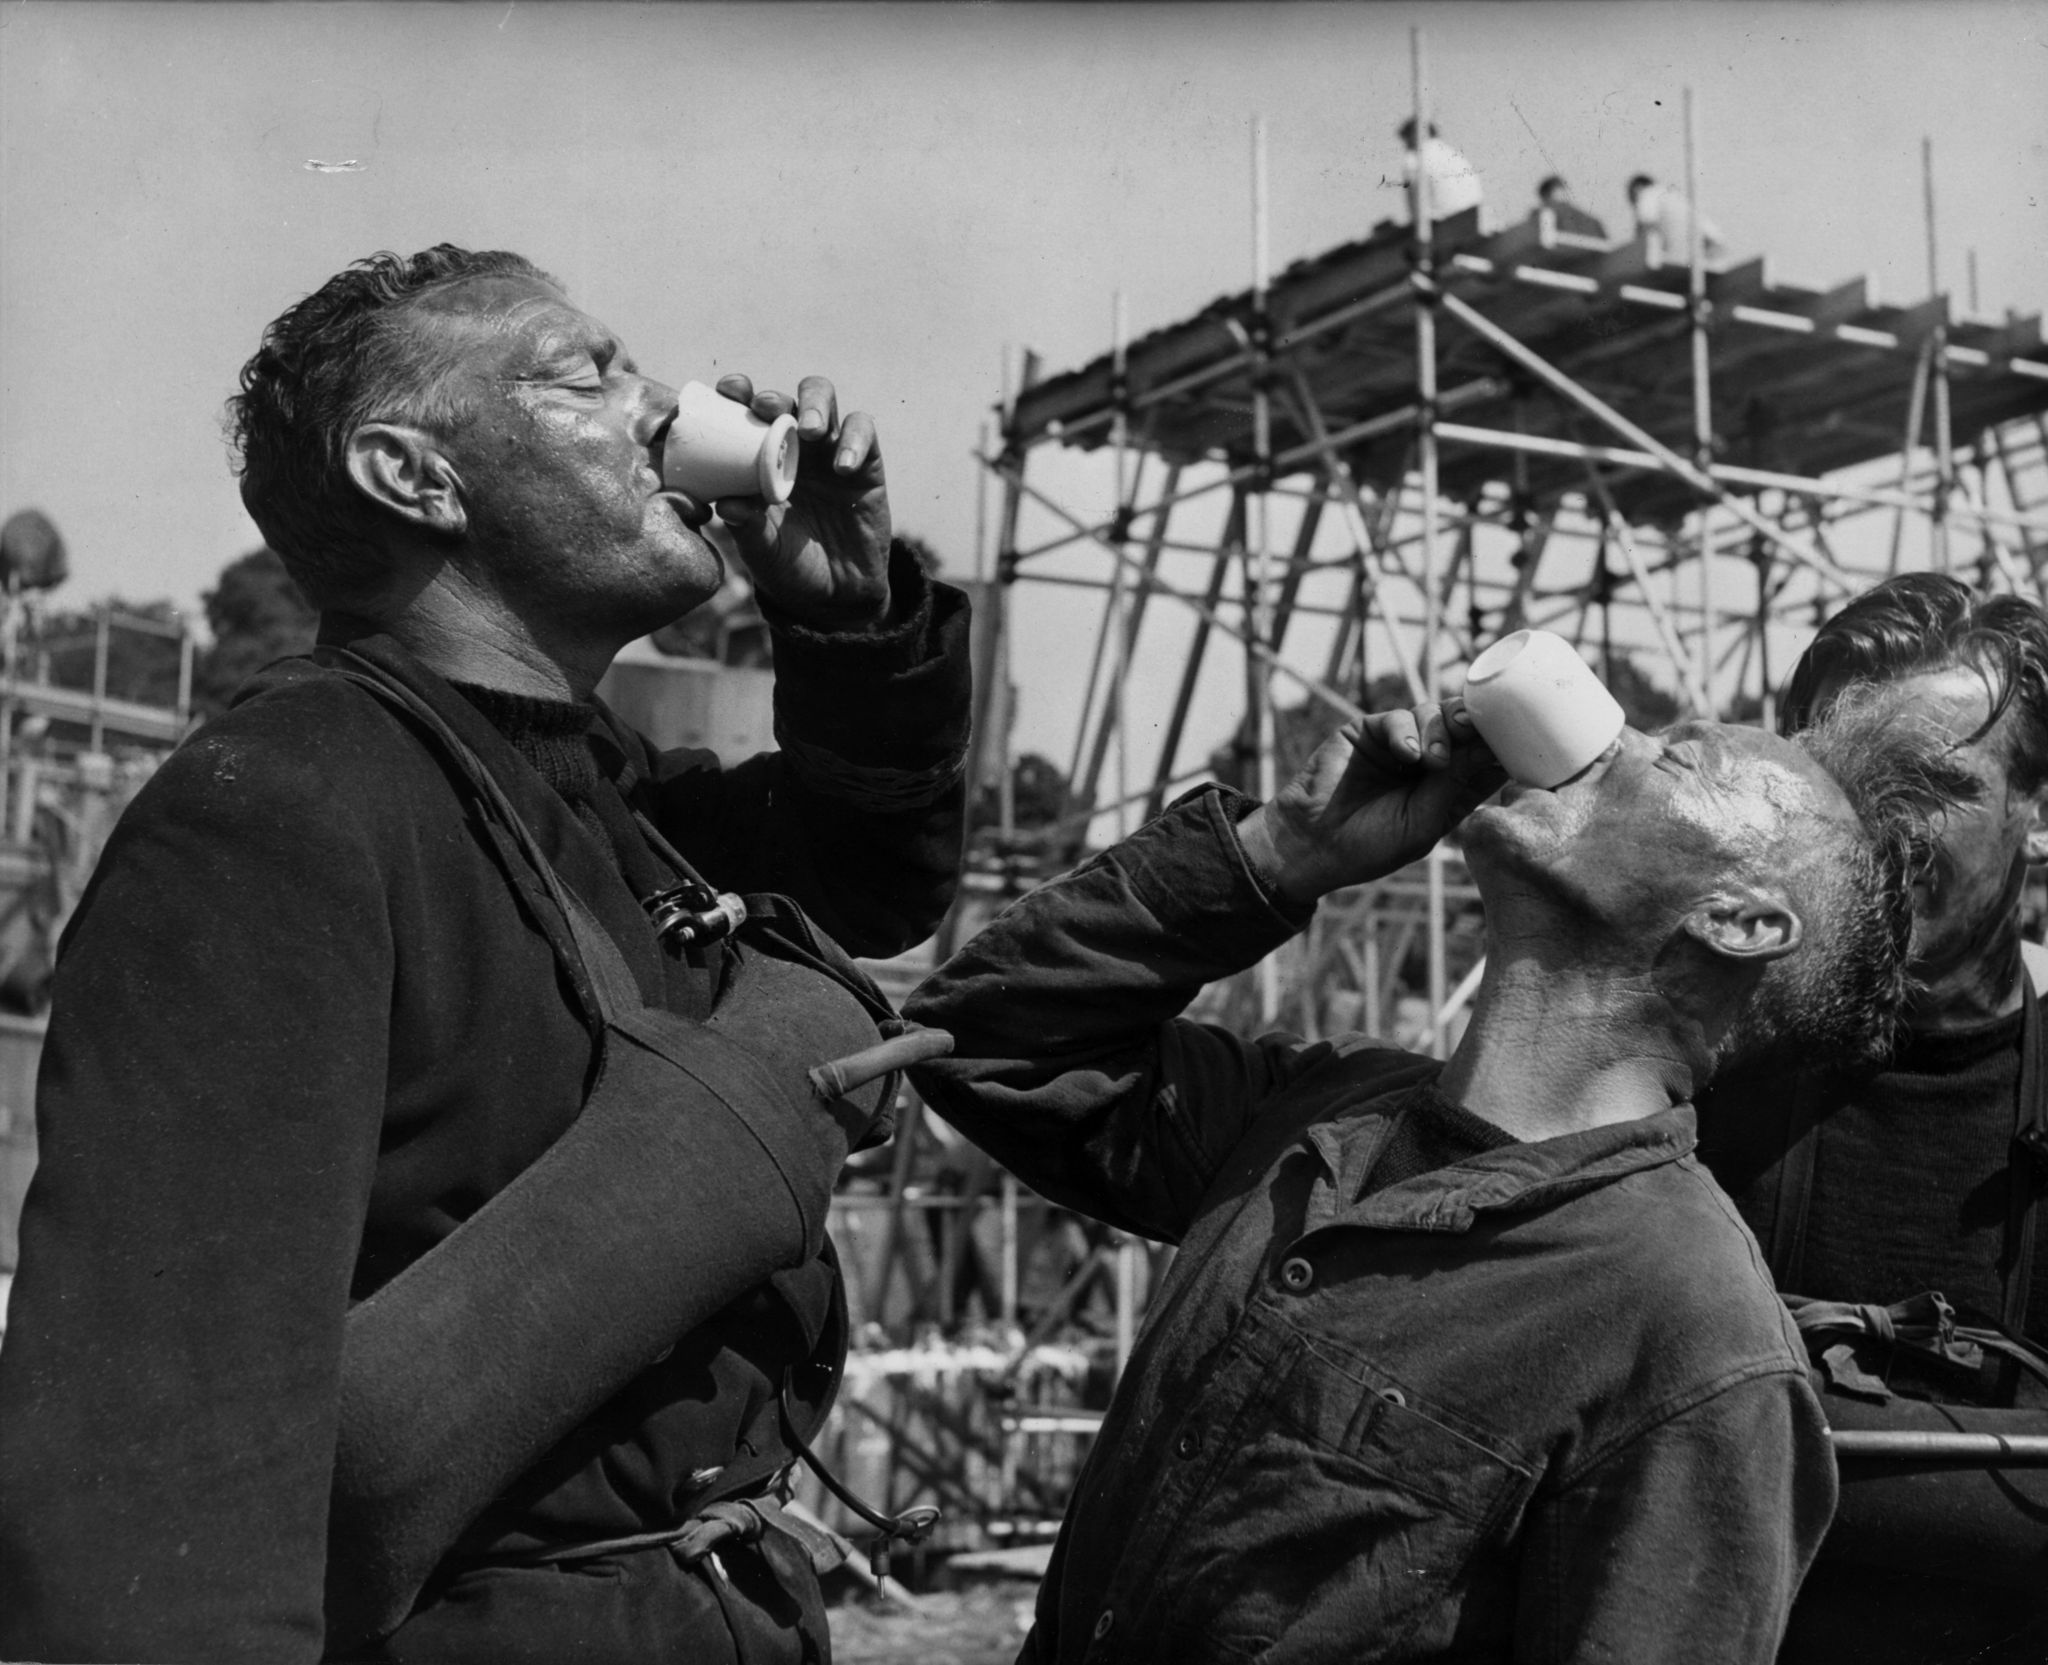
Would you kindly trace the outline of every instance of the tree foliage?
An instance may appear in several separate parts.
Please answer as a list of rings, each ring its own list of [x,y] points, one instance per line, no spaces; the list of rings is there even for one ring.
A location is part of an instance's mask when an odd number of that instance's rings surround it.
[[[212,641],[199,656],[194,673],[194,703],[201,715],[211,716],[225,709],[240,686],[254,673],[277,658],[306,651],[313,644],[318,616],[288,575],[279,557],[267,547],[261,547],[227,564],[214,588],[201,596]]]
[[[50,518],[37,508],[26,508],[13,513],[0,527],[0,581],[11,594],[23,590],[48,590],[59,586],[68,574],[68,556],[64,541]]]

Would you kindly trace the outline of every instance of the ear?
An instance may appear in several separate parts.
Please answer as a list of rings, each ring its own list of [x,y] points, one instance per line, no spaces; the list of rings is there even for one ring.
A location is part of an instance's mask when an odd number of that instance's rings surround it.
[[[1716,895],[1700,902],[1682,918],[1679,928],[1716,955],[1740,961],[1765,962],[1779,958],[1795,950],[1803,939],[1803,923],[1784,898],[1762,889],[1745,893]]]
[[[461,497],[461,483],[453,465],[432,438],[419,429],[403,424],[373,422],[362,425],[349,436],[345,456],[347,469],[357,488],[373,501],[423,529],[440,533],[460,533],[466,529],[466,510]]]
[[[2031,864],[2048,862],[2048,786],[2032,794],[2024,840],[2024,853],[2026,861]]]

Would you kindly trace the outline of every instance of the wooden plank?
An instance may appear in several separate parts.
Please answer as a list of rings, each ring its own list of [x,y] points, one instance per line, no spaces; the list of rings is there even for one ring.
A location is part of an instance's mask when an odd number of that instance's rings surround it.
[[[1706,275],[1706,297],[1718,307],[1754,301],[1763,304],[1762,300],[1770,291],[1767,257],[1760,256],[1742,264]]]
[[[1877,292],[1874,277],[1862,275],[1820,292],[1782,290],[1777,292],[1770,303],[1774,308],[1811,318],[1818,328],[1829,328],[1838,323],[1864,316],[1877,305]]]

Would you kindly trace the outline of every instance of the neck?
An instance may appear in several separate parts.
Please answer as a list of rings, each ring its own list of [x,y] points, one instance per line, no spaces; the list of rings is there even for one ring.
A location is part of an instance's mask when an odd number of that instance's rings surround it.
[[[592,643],[574,639],[568,632],[535,627],[487,591],[442,576],[378,620],[387,632],[427,667],[449,681],[532,697],[560,701],[587,702],[622,643]]]
[[[1655,992],[1648,977],[1557,964],[1548,954],[1492,943],[1470,1025],[1439,1082],[1444,1093],[1473,1113],[1527,1142],[1652,1115],[1691,1098],[1695,1076],[1672,1035],[1669,1005]]]
[[[1979,937],[1976,951],[1962,955],[1950,966],[1914,968],[1923,985],[1908,1002],[1907,1025],[1914,1033],[1938,1033],[1980,1024],[2017,1011],[2021,1002],[2022,957],[2020,923],[2016,907],[2006,911],[1987,939]]]

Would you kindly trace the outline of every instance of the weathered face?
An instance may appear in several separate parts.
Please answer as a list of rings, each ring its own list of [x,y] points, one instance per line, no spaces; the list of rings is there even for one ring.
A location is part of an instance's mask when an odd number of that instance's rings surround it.
[[[1936,820],[1934,861],[1915,890],[1914,971],[1932,978],[1983,955],[1994,938],[2015,922],[2027,862],[2044,854],[2040,797],[2016,791],[2010,774],[2011,710],[1990,733],[1981,733],[1993,707],[1993,691],[1981,670],[1960,666],[1902,678],[1882,686],[1878,695],[1894,708],[1932,727],[1951,743],[1949,758],[1977,783],[1976,798],[1949,808]],[[1833,690],[1820,689],[1822,703]]]
[[[1757,729],[1688,721],[1651,737],[1626,728],[1612,747],[1584,771],[1551,791],[1511,783],[1463,824],[1465,852],[1490,907],[1502,884],[1533,889],[1583,921],[1586,927],[1654,951],[1688,908],[1723,884],[1783,876],[1811,841],[1815,814],[1854,828],[1854,813],[1832,780],[1800,747]]]
[[[549,284],[525,277],[495,277],[464,284],[417,326],[442,333],[460,355],[449,390],[470,415],[440,440],[460,477],[468,524],[463,557],[476,580],[493,588],[519,611],[562,627],[616,635],[621,643],[675,618],[712,595],[722,578],[722,558],[680,517],[676,500],[661,488],[660,445],[676,406],[675,390],[640,373],[620,342]]]

